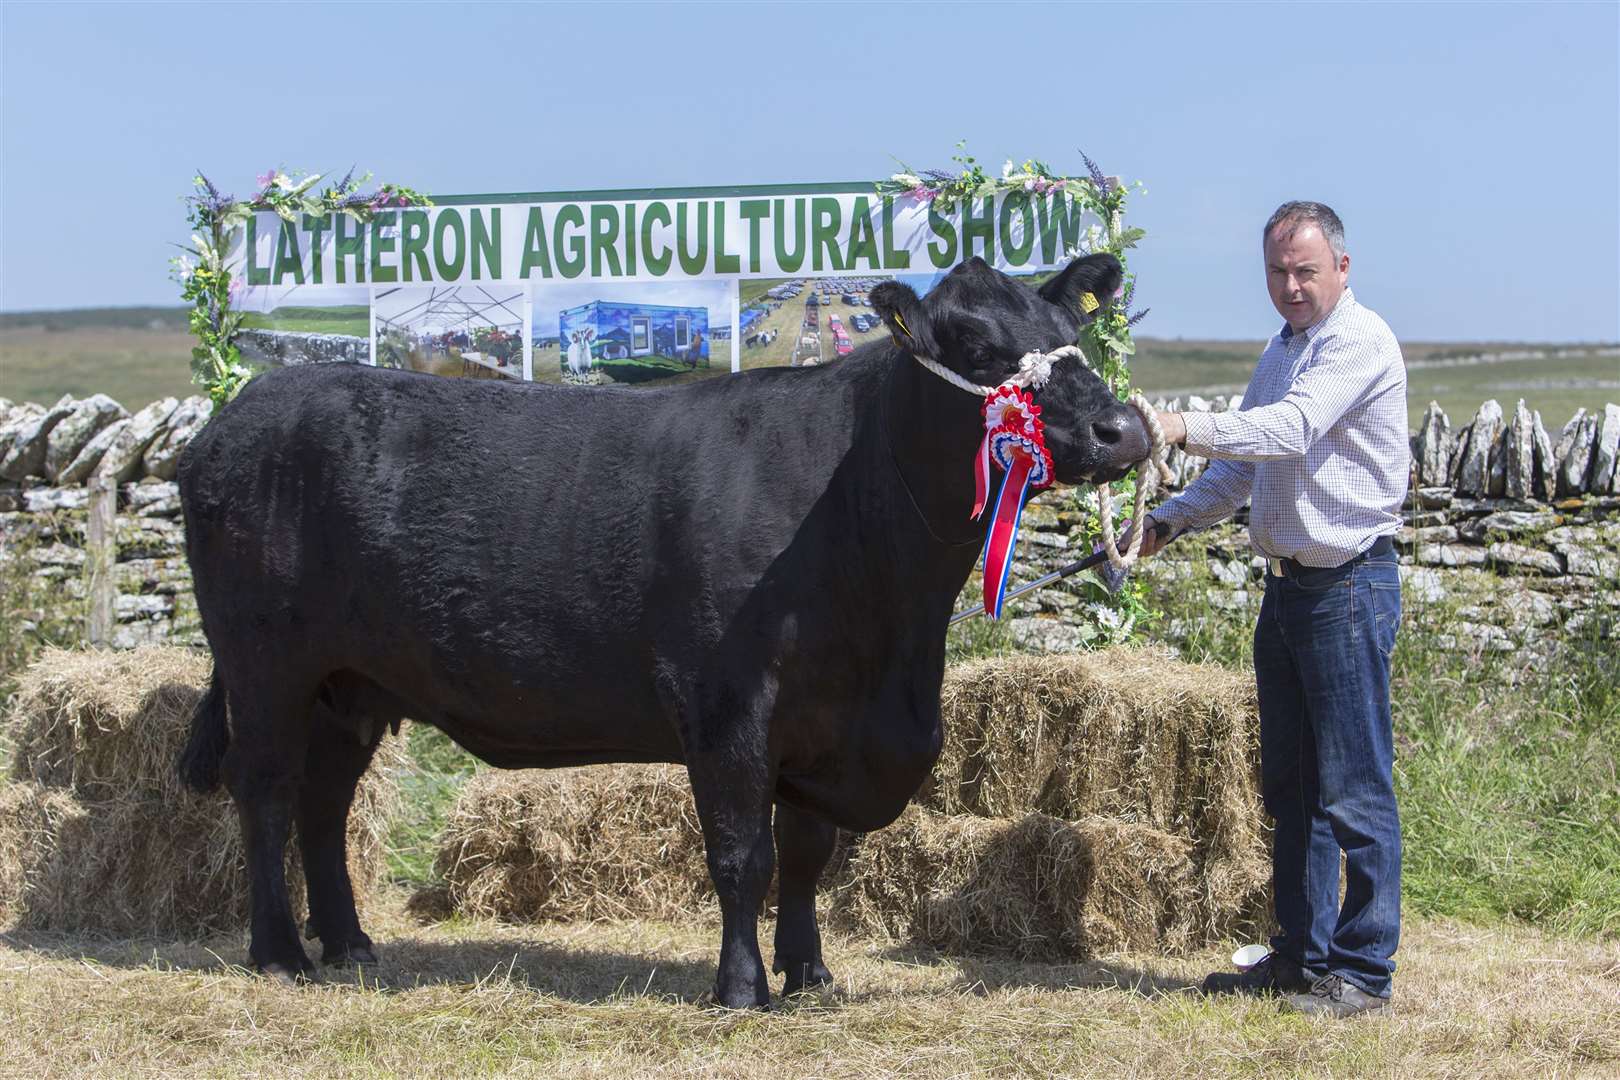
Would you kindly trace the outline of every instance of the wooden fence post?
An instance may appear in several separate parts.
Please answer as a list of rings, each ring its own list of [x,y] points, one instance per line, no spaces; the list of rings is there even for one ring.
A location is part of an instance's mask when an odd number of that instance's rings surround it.
[[[87,637],[91,645],[107,645],[111,643],[115,616],[117,547],[115,521],[117,488],[111,477],[95,476],[90,480],[86,545],[88,612]]]

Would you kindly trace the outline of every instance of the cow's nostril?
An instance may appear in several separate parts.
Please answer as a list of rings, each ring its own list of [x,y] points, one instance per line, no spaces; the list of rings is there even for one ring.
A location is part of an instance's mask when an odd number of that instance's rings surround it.
[[[1094,421],[1091,425],[1093,435],[1100,444],[1112,446],[1120,442],[1123,437],[1123,433],[1117,420]]]

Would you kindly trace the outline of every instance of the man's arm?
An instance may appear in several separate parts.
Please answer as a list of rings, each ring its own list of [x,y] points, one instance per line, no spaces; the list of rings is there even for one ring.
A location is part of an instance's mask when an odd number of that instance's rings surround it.
[[[1297,376],[1286,395],[1274,404],[1232,412],[1177,414],[1187,451],[1204,457],[1249,462],[1300,457],[1351,408],[1367,399],[1400,360],[1395,340],[1330,332],[1318,346],[1313,362]],[[1167,440],[1176,441],[1170,427],[1166,427]]]

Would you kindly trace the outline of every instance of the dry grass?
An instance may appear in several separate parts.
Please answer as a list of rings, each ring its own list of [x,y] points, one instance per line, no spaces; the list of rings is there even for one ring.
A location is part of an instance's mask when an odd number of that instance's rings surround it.
[[[826,952],[838,986],[765,1015],[719,1013],[693,1004],[709,987],[719,946],[711,922],[512,926],[464,921],[424,929],[408,921],[392,897],[370,928],[385,962],[364,976],[330,975],[328,985],[289,991],[221,962],[242,956],[241,940],[103,942],[18,932],[0,938],[0,1056],[8,1076],[760,1076],[1102,1076],[1128,1078],[1215,1076],[1571,1077],[1620,1075],[1620,961],[1611,948],[1507,928],[1482,930],[1441,923],[1411,925],[1403,943],[1394,1014],[1350,1022],[1310,1021],[1262,1001],[1205,1000],[1181,991],[1223,960],[1229,944],[1178,960],[1123,953],[1082,964],[947,958],[829,935]]]
[[[147,647],[127,652],[49,649],[23,674],[7,727],[13,744],[13,782],[0,787],[0,918],[31,929],[109,933],[196,933],[244,926],[248,909],[248,885],[237,815],[223,791],[202,797],[181,788],[174,765],[210,670],[208,657],[181,648]],[[359,904],[384,871],[384,840],[397,803],[395,774],[403,758],[397,740],[387,739],[360,787],[348,822],[349,869]],[[289,844],[287,868],[295,903],[301,902],[302,880],[295,844]]]

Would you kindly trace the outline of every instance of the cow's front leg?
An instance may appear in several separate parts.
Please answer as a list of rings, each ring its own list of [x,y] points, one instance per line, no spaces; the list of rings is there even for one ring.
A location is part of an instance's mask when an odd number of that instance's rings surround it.
[[[723,922],[721,950],[715,990],[716,1003],[726,1008],[769,1008],[769,987],[757,939],[758,916],[773,873],[774,851],[771,827],[771,776],[763,754],[740,763],[734,754],[714,753],[688,760],[693,793],[705,840],[707,863],[720,901]]]
[[[783,803],[777,803],[774,830],[779,868],[779,894],[773,972],[785,972],[784,996],[832,982],[832,978],[824,964],[815,910],[815,895],[818,881],[834,849],[837,831],[830,821]]]

